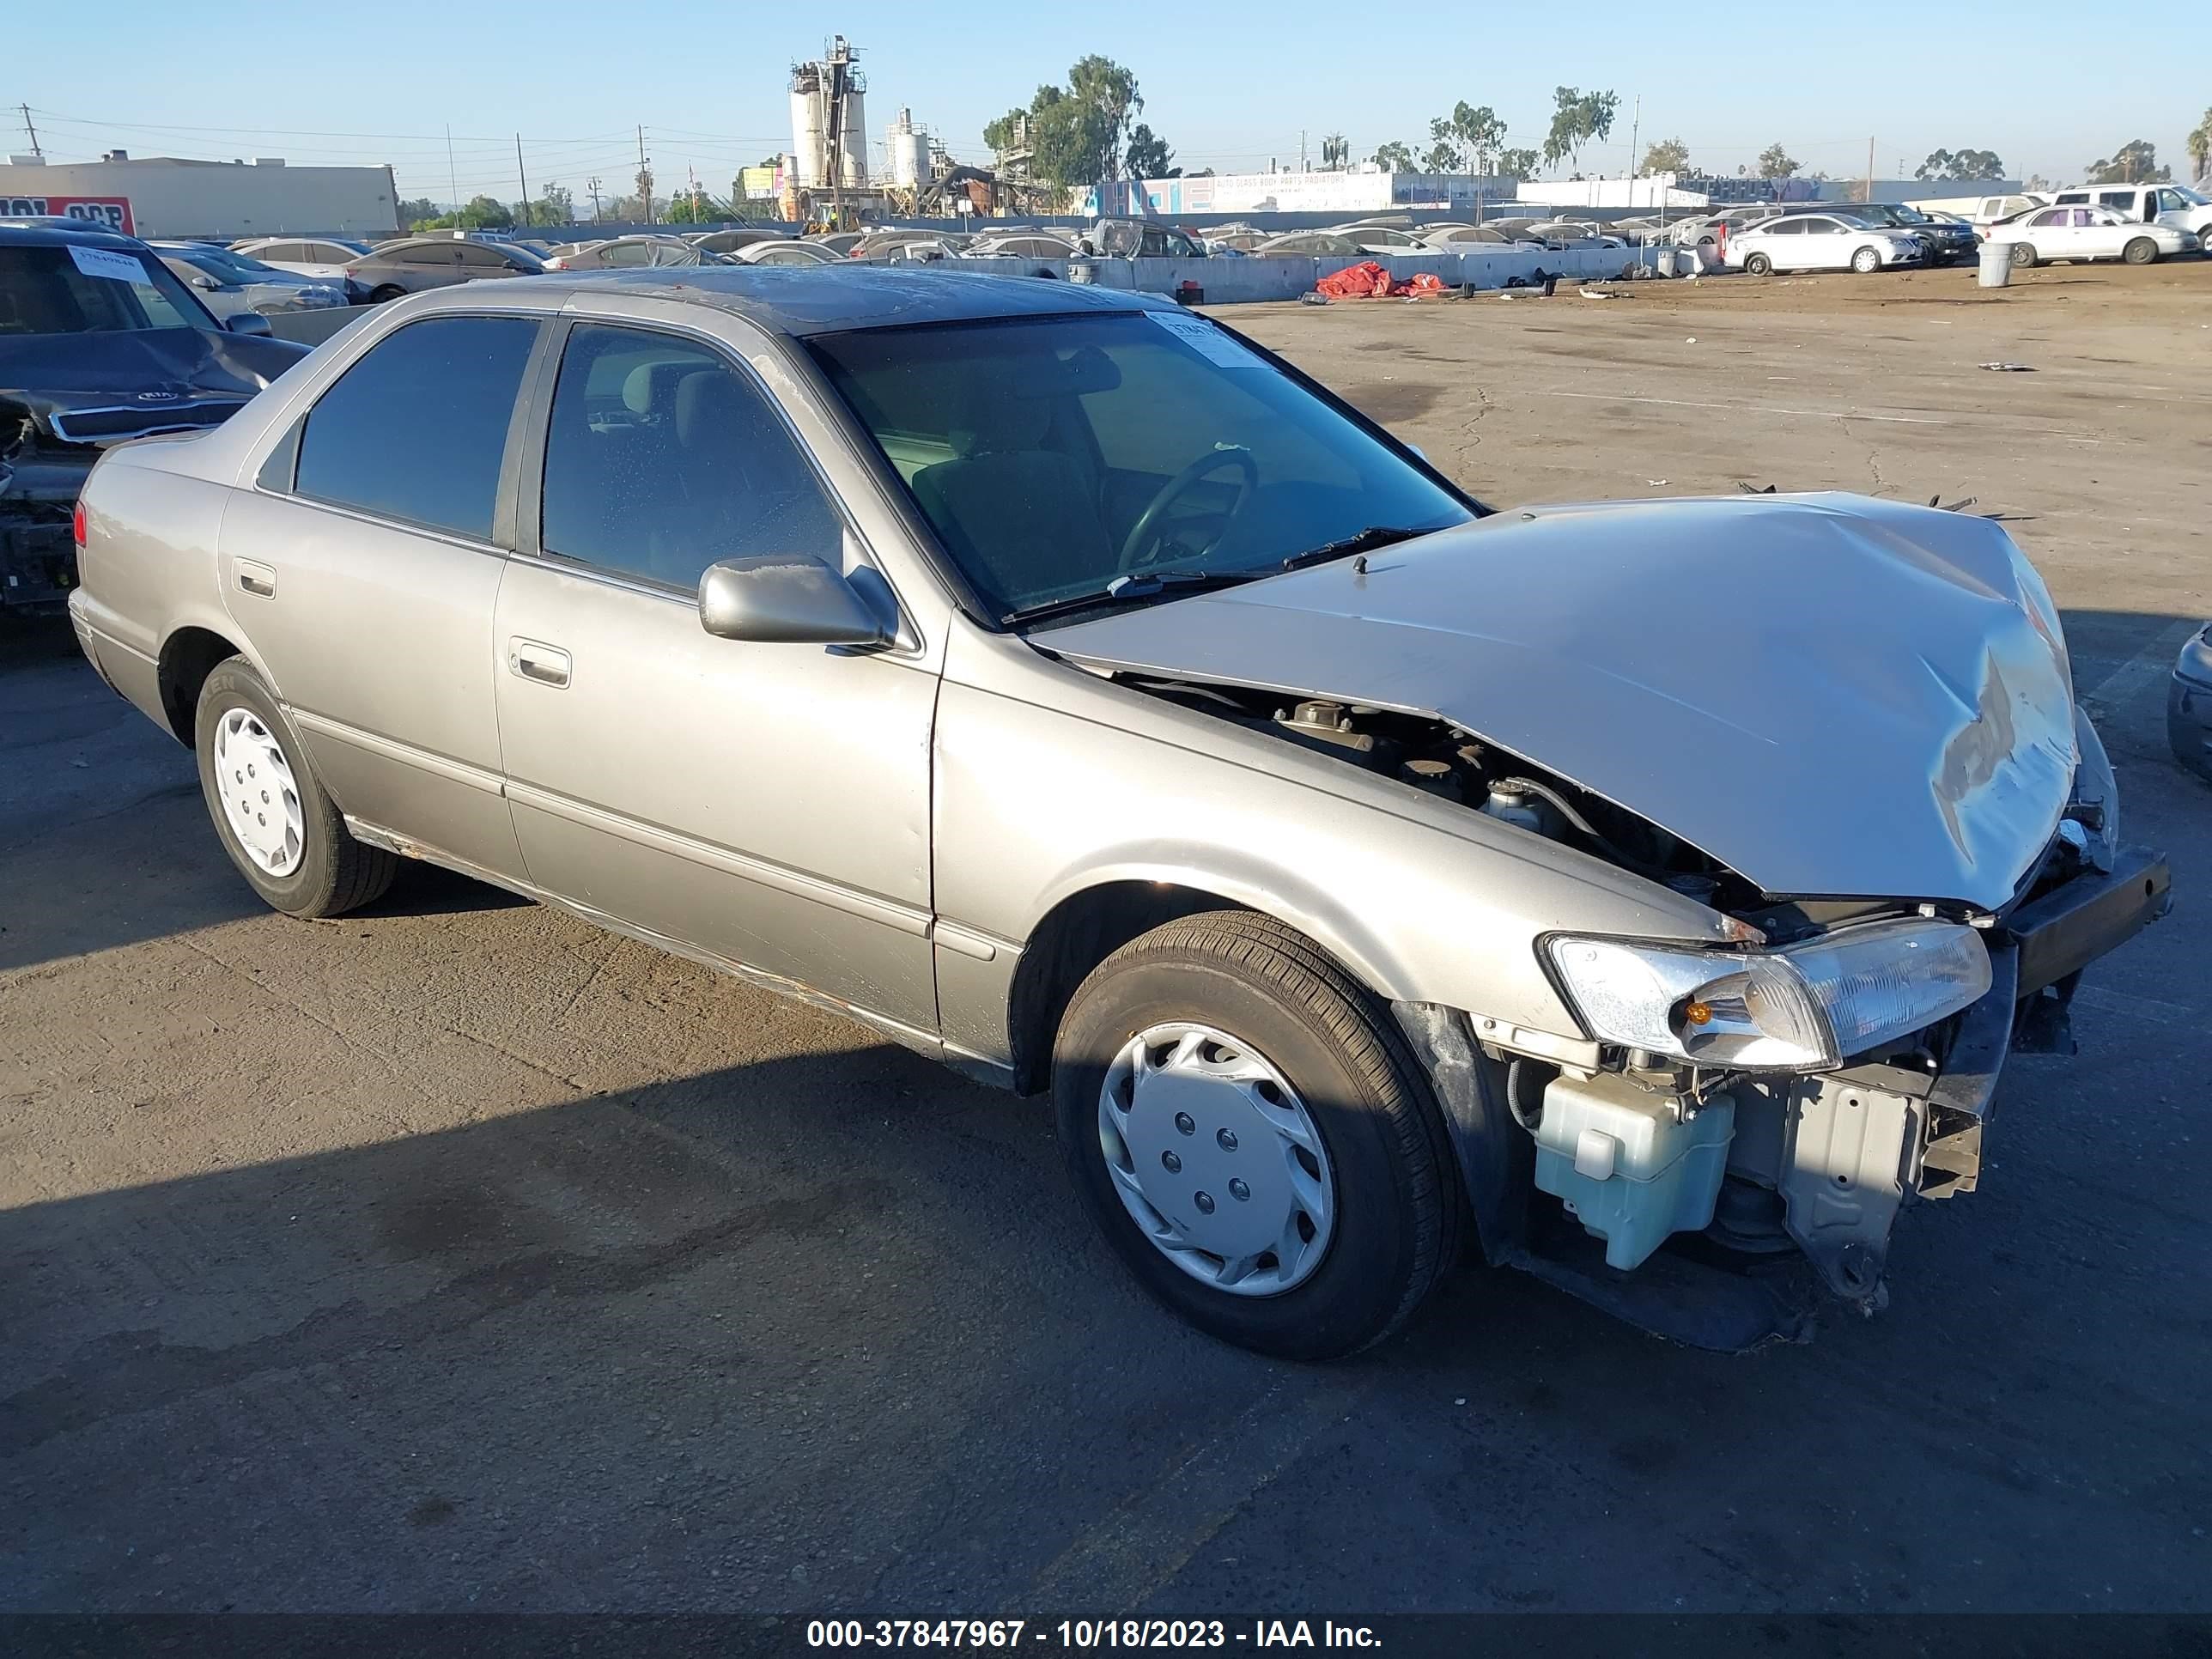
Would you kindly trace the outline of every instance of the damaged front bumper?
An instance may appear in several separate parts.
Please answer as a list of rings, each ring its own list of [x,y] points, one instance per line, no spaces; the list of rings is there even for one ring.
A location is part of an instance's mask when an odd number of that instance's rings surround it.
[[[1485,1254],[1494,1263],[1518,1267],[1650,1331],[1698,1346],[1735,1352],[1771,1338],[1803,1339],[1822,1300],[1834,1298],[1869,1313],[1887,1303],[1884,1270],[1893,1224],[1905,1205],[1973,1191],[1998,1075],[2009,1053],[2071,1053],[2070,1006],[2083,969],[2166,912],[2171,879],[2164,855],[2142,848],[2120,848],[2105,870],[2089,868],[2017,908],[1988,934],[1991,988],[1953,1022],[1939,1055],[1850,1066],[1830,1073],[1738,1079],[1724,1093],[1735,1121],[1711,1223],[1680,1233],[1629,1271],[1607,1266],[1607,1244],[1572,1208],[1540,1190],[1520,1069],[1532,1064],[1482,1047],[1468,1017],[1431,1004],[1398,1004],[1399,1020],[1427,1066],[1453,1137]]]

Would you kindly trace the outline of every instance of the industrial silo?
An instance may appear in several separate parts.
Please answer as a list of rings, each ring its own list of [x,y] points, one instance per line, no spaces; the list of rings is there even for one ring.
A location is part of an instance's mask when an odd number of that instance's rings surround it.
[[[893,188],[912,191],[930,178],[929,141],[927,133],[915,128],[909,110],[902,109],[887,131],[889,182]]]
[[[829,181],[826,163],[825,112],[820,64],[811,63],[793,66],[790,86],[794,182],[801,188],[817,186]]]

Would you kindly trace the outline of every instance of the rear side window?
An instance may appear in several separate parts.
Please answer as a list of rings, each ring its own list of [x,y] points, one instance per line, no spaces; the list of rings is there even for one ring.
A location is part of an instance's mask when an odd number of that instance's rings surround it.
[[[2121,211],[2132,210],[2136,202],[2136,191],[2110,191],[2100,192],[2097,199],[2100,204]]]
[[[300,445],[295,489],[303,496],[481,540],[490,539],[498,482],[507,432],[539,324],[524,318],[471,316],[434,319],[404,326],[374,347],[322,396],[309,412]]]

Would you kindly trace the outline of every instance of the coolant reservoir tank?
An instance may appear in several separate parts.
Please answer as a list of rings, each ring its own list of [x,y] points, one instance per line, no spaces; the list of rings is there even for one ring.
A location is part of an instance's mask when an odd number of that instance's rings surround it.
[[[1651,1092],[1618,1075],[1602,1073],[1586,1080],[1563,1075],[1547,1086],[1537,1129],[1536,1186],[1560,1198],[1589,1232],[1605,1240],[1607,1264],[1619,1270],[1639,1266],[1671,1232],[1698,1231],[1711,1224],[1734,1129],[1734,1101],[1721,1095],[1685,1119],[1670,1097]]]
[[[1519,780],[1507,779],[1493,784],[1480,810],[1487,815],[1541,836],[1553,833],[1553,811],[1547,804],[1520,783]]]

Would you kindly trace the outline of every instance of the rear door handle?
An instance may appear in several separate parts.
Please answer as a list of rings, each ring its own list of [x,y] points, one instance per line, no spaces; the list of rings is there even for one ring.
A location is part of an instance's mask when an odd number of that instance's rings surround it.
[[[239,586],[245,592],[258,597],[273,598],[276,591],[276,574],[271,567],[256,561],[238,560],[235,567]]]
[[[572,660],[568,652],[544,643],[517,637],[510,640],[508,663],[510,671],[521,678],[553,687],[566,687],[570,684]]]

